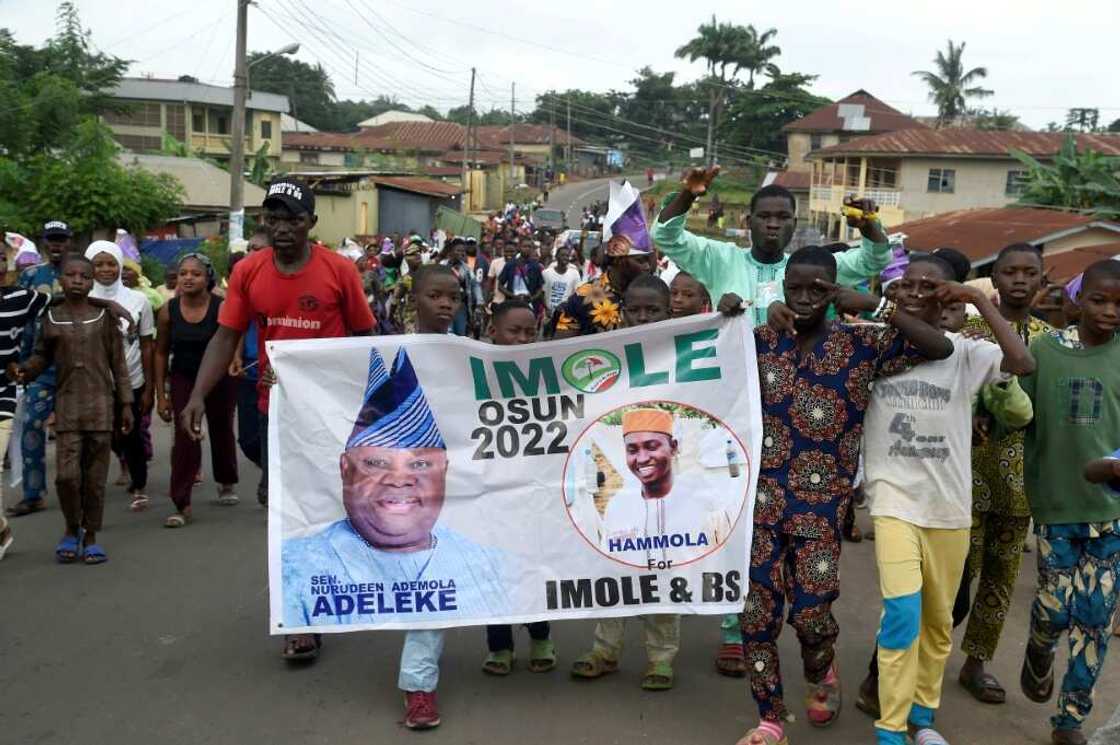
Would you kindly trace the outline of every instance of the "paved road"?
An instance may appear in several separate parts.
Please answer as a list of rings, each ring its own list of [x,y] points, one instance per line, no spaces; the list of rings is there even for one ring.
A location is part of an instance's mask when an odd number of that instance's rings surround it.
[[[548,207],[555,209],[562,209],[566,211],[569,226],[573,228],[579,227],[582,208],[598,200],[607,200],[609,193],[609,178],[602,178],[593,180],[574,182],[553,189],[550,193]],[[628,177],[636,184],[644,184],[644,176],[633,175]]]
[[[169,429],[156,423],[157,452],[151,482],[154,509],[131,515],[123,489],[111,486],[102,541],[113,560],[101,567],[57,566],[51,553],[63,527],[60,513],[53,509],[15,521],[16,543],[0,568],[0,742],[4,745],[378,745],[420,742],[454,745],[577,745],[678,745],[735,743],[754,718],[745,682],[718,677],[710,659],[719,637],[716,618],[685,618],[676,690],[646,694],[638,686],[644,660],[638,627],[631,625],[621,673],[597,682],[574,682],[566,674],[567,665],[591,644],[591,622],[563,622],[555,630],[562,667],[549,675],[531,675],[521,665],[510,679],[489,678],[478,670],[485,651],[481,628],[450,631],[439,692],[444,725],[433,733],[412,733],[401,727],[402,699],[395,687],[401,632],[353,634],[328,638],[322,658],[308,669],[289,669],[278,657],[280,642],[267,636],[266,514],[251,500],[233,508],[210,506],[211,484],[196,489],[196,522],[182,531],[166,531]],[[954,745],[1044,745],[1050,741],[1047,720],[1052,707],[1031,704],[1016,690],[1034,570],[1028,567],[1018,585],[1005,640],[994,670],[1010,688],[1009,703],[998,708],[976,704],[952,681],[946,684],[942,728]],[[871,544],[845,545],[843,563],[844,592],[835,609],[843,630],[838,651],[848,699],[838,724],[826,733],[812,731],[801,721],[790,727],[794,744],[863,745],[872,741],[871,721],[851,706],[873,642],[880,607]],[[1113,657],[1105,672],[1090,727],[1104,723],[1120,698],[1120,663]],[[781,641],[790,707],[797,712],[803,692],[795,635],[787,630]],[[243,462],[243,495],[252,495],[257,470]],[[962,659],[954,654],[947,675],[953,681]],[[519,631],[519,650],[524,657],[528,637]]]

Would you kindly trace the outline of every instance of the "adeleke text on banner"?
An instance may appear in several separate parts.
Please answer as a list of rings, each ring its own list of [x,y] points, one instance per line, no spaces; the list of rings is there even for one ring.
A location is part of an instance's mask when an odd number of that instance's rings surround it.
[[[742,609],[761,439],[761,419],[753,337],[744,320],[710,315],[545,344],[494,346],[455,336],[428,335],[279,342],[269,346],[279,383],[273,392],[270,419],[269,567],[272,633],[442,627],[660,613],[721,614]]]

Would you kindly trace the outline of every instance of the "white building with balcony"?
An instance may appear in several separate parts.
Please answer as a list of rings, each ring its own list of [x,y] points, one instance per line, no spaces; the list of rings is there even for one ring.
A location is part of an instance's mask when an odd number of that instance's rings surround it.
[[[854,236],[839,212],[845,195],[874,199],[879,206],[881,220],[887,227],[960,209],[1004,207],[1020,198],[1027,169],[1009,153],[1018,149],[1044,162],[1055,158],[1067,136],[1063,133],[1003,132],[953,128],[940,130],[920,128],[858,138],[810,152],[806,158],[812,163],[809,212],[810,223],[829,239],[848,240]],[[1120,155],[1120,135],[1075,135],[1079,149],[1090,149],[1109,155]]]

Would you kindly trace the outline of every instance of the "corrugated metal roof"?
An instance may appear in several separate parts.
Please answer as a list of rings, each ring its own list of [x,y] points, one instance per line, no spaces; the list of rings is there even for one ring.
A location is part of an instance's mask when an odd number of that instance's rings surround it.
[[[1058,153],[1067,135],[1062,133],[994,131],[960,128],[934,129],[925,128],[903,130],[853,139],[847,142],[812,151],[807,158],[816,158],[843,155],[899,154],[976,157],[1009,157],[1010,149],[1017,149],[1036,157],[1052,157]],[[1079,148],[1087,148],[1109,155],[1120,155],[1120,135],[1114,134],[1074,134]]]
[[[149,78],[123,78],[114,89],[112,94],[114,98],[141,100],[152,100],[200,103],[233,107],[233,91],[231,87],[216,86],[208,84]],[[260,91],[250,91],[246,106],[250,109],[288,113],[290,108],[288,96]]]
[[[445,198],[460,194],[462,190],[461,188],[438,180],[419,177],[374,177],[369,180],[379,185],[434,197]]]
[[[204,160],[169,156],[126,153],[120,153],[118,159],[126,166],[136,165],[152,173],[164,173],[176,177],[185,189],[184,204],[185,209],[229,211],[230,173]],[[252,207],[262,204],[265,196],[264,190],[246,180],[243,184],[244,193],[243,200],[245,205]]]
[[[784,131],[815,132],[842,132],[846,131],[887,132],[903,129],[920,128],[926,126],[913,118],[895,109],[864,90],[860,89],[846,97],[814,111],[802,118],[783,126]],[[842,117],[842,113],[857,113],[857,107],[863,107],[863,116],[870,120],[863,126],[859,126],[854,116]],[[843,111],[841,107],[852,107]]]
[[[1109,259],[1120,259],[1120,241],[1083,247],[1050,255],[1044,255],[1044,261],[1045,273],[1053,282],[1064,283],[1081,273],[1091,265],[1099,261]]]
[[[309,150],[341,150],[348,151],[356,149],[359,145],[353,133],[317,132],[283,132],[282,149]]]
[[[405,150],[418,150],[434,152],[441,152],[460,145],[464,138],[465,128],[457,123],[449,122],[392,122],[375,127],[365,128],[353,137],[363,143],[369,143],[366,147],[373,147],[375,142],[378,149]]]
[[[974,263],[987,263],[1006,245],[1022,242],[1038,245],[1055,235],[1068,231],[1074,233],[1093,228],[1114,229],[1120,238],[1120,224],[1102,220],[1094,216],[1047,209],[1023,207],[995,208],[958,210],[890,227],[890,233],[900,232],[906,235],[906,247],[911,250],[930,251],[939,247],[952,247],[962,252]]]
[[[491,165],[503,162],[508,162],[509,155],[508,150],[476,150],[472,149],[469,155],[470,162]],[[461,163],[465,154],[463,150],[453,149],[439,155],[438,160],[450,163]],[[515,153],[515,160],[520,160],[520,155]]]
[[[563,145],[568,143],[568,136],[566,130],[558,127],[550,127],[546,125],[528,124],[519,123],[513,126],[513,136],[514,144],[529,145],[548,145],[551,131],[553,145]],[[477,141],[482,147],[493,148],[508,147],[511,135],[509,126],[479,126],[477,130]],[[586,143],[573,135],[570,142],[574,145],[581,145]]]
[[[781,186],[792,191],[809,191],[811,184],[811,173],[802,171],[787,171],[778,172],[770,183]]]

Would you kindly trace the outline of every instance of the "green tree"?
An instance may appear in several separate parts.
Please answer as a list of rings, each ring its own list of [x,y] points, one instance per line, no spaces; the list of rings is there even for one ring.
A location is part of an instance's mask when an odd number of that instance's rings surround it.
[[[1100,111],[1096,108],[1072,108],[1068,110],[1066,118],[1066,131],[1094,132],[1098,130]]]
[[[1120,132],[1120,119],[1116,119],[1107,127],[1107,131],[1111,133],[1116,133]]]
[[[125,166],[118,159],[119,148],[107,127],[93,118],[87,118],[78,126],[65,146],[48,153],[39,153],[22,162],[0,158],[0,221],[22,232],[32,232],[47,219],[64,217],[78,233],[101,228],[123,227],[139,235],[150,226],[163,223],[179,213],[183,189],[175,178],[164,175],[155,175],[136,167]]]
[[[332,131],[337,127],[334,86],[325,69],[319,63],[313,66],[284,55],[269,56],[268,52],[251,52],[249,56],[251,89],[289,96],[292,115],[318,129]]]
[[[777,34],[776,29],[769,29],[761,33],[752,25],[744,26],[718,22],[714,14],[711,21],[700,25],[694,38],[676,50],[675,57],[686,58],[692,63],[703,58],[707,69],[707,83],[709,90],[708,132],[706,153],[710,163],[713,159],[713,136],[719,125],[719,116],[739,73],[745,71],[748,75],[747,89],[753,91],[756,74],[764,72],[776,73],[777,69],[772,60],[780,54],[780,48],[769,43]]]
[[[989,75],[986,67],[975,67],[966,71],[962,60],[965,42],[956,45],[949,39],[947,50],[938,52],[934,60],[936,71],[916,71],[911,74],[921,78],[930,89],[929,100],[938,106],[938,127],[945,126],[951,123],[966,112],[968,99],[973,98],[983,98],[993,95],[993,91],[973,84]]]
[[[1043,163],[1022,151],[1012,150],[1011,154],[1026,166],[1028,170],[1025,180],[1025,190],[1019,199],[1019,204],[1051,206],[1082,210],[1092,210],[1113,218],[1120,216],[1120,157],[1107,156],[1091,149],[1078,149],[1075,136],[1069,133],[1065,139],[1061,149],[1052,163]]]
[[[1008,111],[1002,111],[996,107],[990,110],[982,109],[970,111],[969,116],[972,120],[972,124],[976,129],[990,131],[1008,131],[1020,129],[1022,124],[1018,116]]]
[[[756,91],[739,91],[734,96],[721,129],[721,137],[731,144],[749,148],[780,152],[785,151],[785,139],[782,129],[785,125],[801,118],[821,107],[831,103],[829,99],[814,95],[808,90],[808,86],[817,76],[796,73],[778,74]]]

